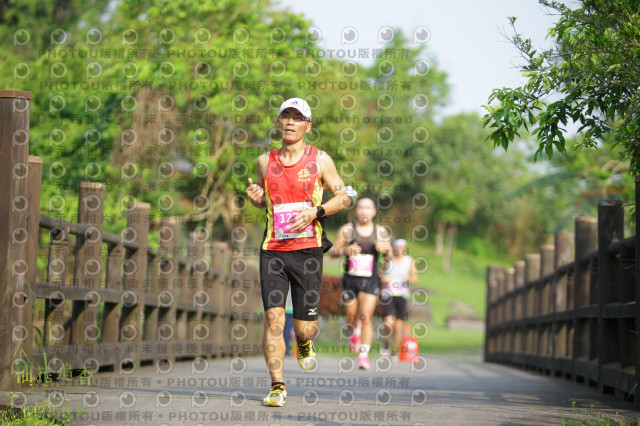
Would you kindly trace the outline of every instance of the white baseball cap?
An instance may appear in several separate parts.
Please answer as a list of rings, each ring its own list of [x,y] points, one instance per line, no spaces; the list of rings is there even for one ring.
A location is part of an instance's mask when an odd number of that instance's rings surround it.
[[[285,109],[289,108],[293,108],[299,111],[303,116],[311,121],[312,115],[311,109],[308,103],[304,99],[298,98],[290,98],[283,102],[279,110],[278,117]]]
[[[392,247],[405,246],[406,248],[407,244],[407,241],[404,239],[397,239],[392,242]]]

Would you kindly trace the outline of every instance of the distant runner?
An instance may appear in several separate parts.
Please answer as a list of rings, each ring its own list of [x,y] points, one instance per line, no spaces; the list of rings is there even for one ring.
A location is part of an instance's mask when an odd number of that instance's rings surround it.
[[[355,221],[344,225],[339,229],[335,245],[331,251],[332,257],[346,256],[342,296],[345,306],[346,319],[350,334],[349,345],[352,352],[358,353],[357,363],[360,369],[370,370],[369,353],[373,338],[373,330],[372,319],[377,303],[380,286],[379,269],[378,262],[380,253],[386,258],[391,258],[391,246],[389,242],[390,237],[388,231],[383,227],[374,224],[373,220],[377,211],[374,199],[366,195],[358,199],[355,208]],[[355,324],[359,320],[362,325],[361,331]]]
[[[383,310],[385,330],[381,355],[390,356],[396,362],[403,337],[403,322],[407,320],[408,314],[407,306],[410,296],[409,284],[415,284],[419,281],[414,259],[407,254],[407,242],[403,239],[397,239],[392,242],[393,252],[393,258],[386,263],[383,278],[384,282],[380,297],[383,306]],[[389,348],[390,338],[393,333],[393,345],[390,352]]]

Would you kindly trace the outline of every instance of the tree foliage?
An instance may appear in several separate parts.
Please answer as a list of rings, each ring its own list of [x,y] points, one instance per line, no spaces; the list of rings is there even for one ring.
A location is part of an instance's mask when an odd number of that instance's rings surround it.
[[[226,0],[214,2],[143,0],[121,1],[29,0],[1,2],[0,87],[32,91],[29,153],[44,157],[42,213],[75,221],[79,181],[97,181],[107,183],[104,229],[117,232],[125,226],[127,203],[141,201],[151,203],[152,227],[164,216],[179,217],[192,228],[229,232],[235,225],[232,208],[237,194],[243,195],[248,177],[254,176],[257,156],[281,145],[274,123],[280,103],[293,95],[307,99],[313,111],[313,128],[306,141],[330,153],[346,183],[378,199],[379,220],[407,239],[418,229],[438,230],[439,224],[457,231],[467,249],[492,243],[517,255],[538,242],[555,226],[554,220],[567,214],[574,200],[585,200],[603,182],[612,191],[624,183],[616,174],[628,164],[623,161],[609,168],[617,173],[607,173],[600,157],[587,160],[581,155],[554,158],[555,188],[551,188],[532,171],[526,155],[500,155],[484,142],[488,133],[473,113],[434,120],[439,107],[447,102],[448,79],[424,44],[412,43],[396,28],[392,41],[368,52],[375,58],[371,66],[363,66],[356,57],[331,58],[314,37],[312,20],[279,9],[269,0]],[[503,101],[484,120],[493,127],[492,135],[507,147],[522,126],[538,125],[538,135],[550,135],[551,122],[563,123],[560,112],[571,118],[572,111],[548,100],[556,84],[565,85],[564,71],[586,69],[584,58],[568,58],[563,66],[549,52],[535,53],[520,35],[513,40],[539,62],[538,68],[529,65],[531,84],[520,89],[495,91],[492,99]],[[621,81],[610,94],[594,84],[602,77],[582,74],[570,81],[593,81],[584,91],[584,101],[617,96],[620,103],[633,101],[625,73],[631,73],[633,67],[615,67],[609,72]],[[593,140],[625,126],[629,133],[636,117],[631,114],[627,123],[620,123],[621,112],[614,108],[609,119],[597,103],[583,117],[598,117],[603,127],[590,134]],[[584,50],[597,39],[568,29],[573,18],[555,31],[580,36]],[[248,205],[243,226],[263,220],[263,214]],[[330,217],[330,225],[343,224],[349,212]],[[582,97],[561,100],[579,108]],[[604,53],[590,56],[590,61],[603,61]],[[627,153],[628,145],[609,151]],[[580,47],[566,42],[565,49]]]
[[[538,142],[536,155],[545,154],[551,159],[554,151],[565,153],[567,142],[564,136],[567,126],[574,122],[579,126],[580,135],[575,147],[596,147],[602,140],[611,139],[612,143],[621,145],[623,158],[630,163],[630,173],[640,173],[640,91],[640,11],[636,0],[580,0],[577,7],[573,9],[558,1],[540,0],[540,3],[560,17],[548,33],[554,44],[550,49],[538,52],[529,39],[518,33],[515,26],[516,18],[509,18],[515,32],[510,39],[525,60],[521,69],[527,81],[522,87],[495,89],[489,98],[488,112],[484,117],[483,124],[491,130],[490,138],[496,145],[507,149],[522,129],[531,130]]]
[[[424,59],[424,45],[411,48],[400,30],[390,44],[377,49],[375,65],[366,68],[352,60],[338,60],[324,55],[314,36],[311,22],[302,16],[275,8],[269,0],[228,0],[216,2],[162,1],[93,2],[86,7],[75,1],[51,0],[43,2],[3,3],[3,39],[18,41],[0,52],[4,65],[0,71],[1,86],[32,91],[30,141],[32,154],[45,157],[43,212],[72,220],[77,207],[75,194],[79,180],[107,182],[105,230],[118,230],[124,226],[124,208],[131,201],[150,202],[153,221],[163,216],[179,216],[186,222],[211,230],[217,222],[232,227],[231,210],[235,194],[242,194],[260,153],[280,146],[275,124],[278,107],[285,98],[296,96],[308,99],[315,119],[307,141],[331,153],[348,182],[361,192],[390,193],[398,205],[409,205],[410,200],[392,193],[406,167],[397,166],[397,174],[388,181],[370,173],[382,159],[399,164],[405,158],[378,155],[377,148],[410,149],[413,132],[431,127],[433,110],[446,95],[445,75]],[[415,191],[414,179],[409,179],[406,193]]]

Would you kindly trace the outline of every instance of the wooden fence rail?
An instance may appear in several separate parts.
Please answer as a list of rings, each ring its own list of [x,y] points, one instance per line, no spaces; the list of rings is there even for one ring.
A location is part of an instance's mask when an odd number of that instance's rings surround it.
[[[234,257],[227,242],[209,241],[204,233],[190,232],[188,248],[179,248],[180,224],[175,218],[162,219],[159,230],[159,247],[149,246],[149,203],[132,203],[126,208],[127,227],[118,235],[102,231],[105,183],[82,182],[79,189],[78,224],[40,214],[40,195],[43,160],[38,157],[28,156],[28,141],[30,92],[0,90],[0,203],[0,343],[0,390],[16,389],[20,381],[33,379],[32,374],[60,374],[69,370],[82,370],[94,373],[102,369],[130,372],[143,363],[169,364],[177,360],[205,357],[260,354],[262,318],[260,293],[255,265],[240,257]],[[37,252],[46,252],[47,268],[45,281],[37,280]],[[48,230],[48,248],[37,247],[41,230]]]
[[[640,195],[640,176],[636,176],[636,235],[624,239],[624,219],[622,202],[617,200],[599,201],[598,206],[598,219],[581,217],[575,219],[575,233],[557,233],[553,245],[543,245],[538,253],[526,255],[524,261],[516,261],[511,269],[491,265],[487,272],[487,306],[484,361],[508,364],[597,386],[602,392],[618,394],[620,398],[634,401],[635,409],[640,409],[637,387],[640,382],[640,281],[637,273],[638,257],[638,199]]]

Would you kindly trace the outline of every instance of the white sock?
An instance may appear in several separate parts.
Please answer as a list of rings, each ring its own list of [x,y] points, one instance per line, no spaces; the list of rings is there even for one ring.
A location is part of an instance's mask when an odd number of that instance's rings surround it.
[[[360,336],[361,332],[361,328],[356,327],[353,332],[352,334],[356,336]]]
[[[363,355],[368,355],[369,351],[370,351],[371,345],[362,344],[360,348],[360,354]]]

